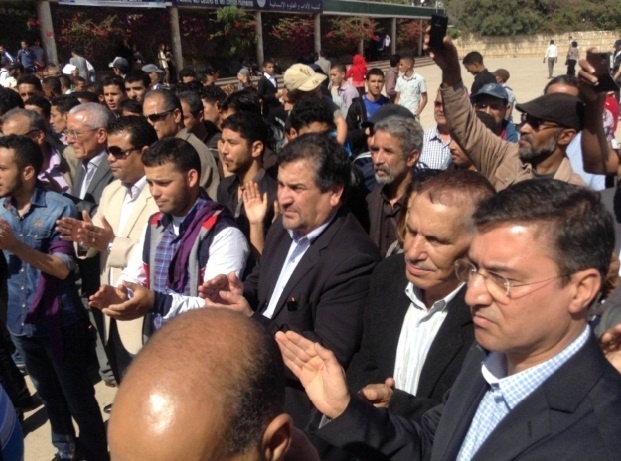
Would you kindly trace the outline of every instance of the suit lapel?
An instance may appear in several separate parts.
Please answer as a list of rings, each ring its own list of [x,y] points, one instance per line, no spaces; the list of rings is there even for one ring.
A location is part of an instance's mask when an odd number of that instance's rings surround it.
[[[110,171],[108,160],[104,158],[98,166],[89,185],[87,189],[87,194],[92,194],[93,191],[97,189],[98,185],[104,180]]]
[[[466,286],[464,285],[447,307],[448,310],[447,315],[431,345],[426,358],[421,374],[417,395],[421,397],[425,397],[431,394],[442,373],[460,351],[464,345],[464,339],[462,329],[464,326],[472,323],[472,319],[470,311],[464,300]]]
[[[583,413],[592,411],[592,406],[583,404],[609,365],[601,352],[595,339],[592,335],[585,345],[529,396],[515,407],[499,424],[479,449],[473,459],[482,461],[492,459],[500,461],[512,460],[544,438],[562,433],[569,426],[575,424],[583,417]],[[452,394],[451,399],[456,404],[445,405],[444,412],[447,416],[447,425],[441,422],[442,436],[436,435],[436,446],[442,446],[444,438],[448,438],[447,449],[441,452],[435,453],[432,459],[455,459],[482,397],[487,388],[486,384],[480,372],[480,365],[475,369],[476,363],[469,361],[467,374],[478,373],[466,387],[463,400],[471,402],[470,408],[466,410],[466,405]],[[462,391],[462,379],[458,379],[451,392]],[[480,388],[477,396],[475,391],[477,384]]]
[[[441,460],[456,459],[464,439],[481,400],[487,389],[487,385],[481,373],[481,362],[485,356],[485,352],[478,346],[474,346],[469,352],[465,360],[461,373],[451,389],[449,399],[444,403],[443,415],[435,435],[432,460]]]
[[[73,181],[72,191],[72,195],[76,197],[80,196],[81,189],[84,178],[84,168],[81,161],[79,162],[76,169],[75,177]]]
[[[514,408],[500,423],[488,437],[472,459],[481,461],[490,459],[501,460],[513,460],[526,449],[548,435],[551,430],[551,409],[543,391],[539,388],[524,401]]]
[[[411,303],[410,299],[406,296],[405,291],[408,281],[405,276],[405,263],[403,257],[399,257],[400,262],[396,267],[397,271],[387,275],[391,277],[390,283],[386,287],[390,290],[385,293],[385,303],[381,304],[382,308],[376,312],[383,318],[377,320],[382,326],[380,341],[385,342],[385,349],[388,353],[383,357],[382,364],[378,364],[381,370],[383,368],[389,376],[393,376],[394,372],[396,353],[405,316]]]
[[[337,215],[334,220],[322,234],[313,242],[300,260],[285,286],[277,304],[272,318],[275,318],[285,305],[290,297],[292,291],[300,282],[303,278],[313,267],[320,256],[321,252],[331,241],[343,224],[345,217]],[[282,263],[281,265],[272,286],[274,287],[282,269]],[[287,253],[282,260],[283,264]],[[285,250],[288,252],[289,247]],[[303,302],[307,300],[300,300]]]

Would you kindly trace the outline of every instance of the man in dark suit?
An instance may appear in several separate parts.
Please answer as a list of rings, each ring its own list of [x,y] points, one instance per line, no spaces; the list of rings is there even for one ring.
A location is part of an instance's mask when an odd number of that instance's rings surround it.
[[[258,96],[262,103],[262,113],[265,118],[269,120],[271,113],[277,110],[281,105],[279,98],[281,97],[281,93],[278,89],[278,83],[274,73],[275,63],[269,59],[264,61],[263,68],[264,73],[258,81],[257,92]]]
[[[286,145],[279,155],[278,198],[281,216],[269,229],[262,255],[253,271],[243,284],[233,275],[218,277],[204,284],[202,290],[207,306],[226,306],[252,317],[265,326],[270,332],[294,330],[332,349],[342,363],[348,363],[359,346],[362,330],[362,310],[367,296],[370,275],[379,258],[379,253],[354,216],[342,206],[350,178],[350,166],[345,150],[333,140],[324,135],[308,134],[299,137]],[[297,427],[304,427],[308,420],[312,407],[299,382],[290,374],[287,382],[286,411],[291,414]]]
[[[300,379],[316,407],[332,420],[317,432],[322,438],[354,452],[361,459],[415,460],[420,459],[514,460],[519,459],[616,460],[621,452],[621,377],[606,359],[587,323],[589,306],[598,293],[607,272],[614,243],[614,232],[610,216],[596,194],[585,188],[549,179],[537,179],[518,183],[482,202],[473,216],[476,231],[467,258],[456,263],[457,277],[469,283],[465,299],[471,307],[477,345],[472,348],[450,393],[443,403],[426,412],[419,420],[407,420],[349,396],[342,373],[332,353],[292,332],[276,333],[286,363]]]
[[[98,103],[83,103],[71,109],[68,114],[67,123],[66,139],[73,148],[79,164],[73,179],[72,195],[77,201],[78,211],[86,211],[92,215],[95,211],[103,190],[113,179],[111,170],[106,158],[107,126],[114,118],[113,112]]]
[[[97,103],[84,103],[74,107],[68,112],[66,138],[68,143],[74,150],[78,163],[73,181],[71,195],[79,212],[86,214],[92,217],[96,211],[104,188],[114,179],[107,158],[107,125],[114,120],[114,115],[107,107]],[[99,333],[96,338],[96,351],[99,364],[99,375],[109,385],[114,385],[115,381],[104,349],[103,336],[104,325],[102,313],[96,309],[92,310],[88,305],[88,297],[98,290],[100,279],[100,258],[98,254],[92,258],[78,259],[80,295],[87,311],[91,322],[96,328]],[[78,247],[77,252],[86,250]]]
[[[451,170],[430,178],[416,185],[407,206],[404,254],[395,255],[381,262],[376,268],[371,278],[369,297],[365,311],[361,349],[355,356],[346,373],[351,391],[357,391],[370,384],[363,392],[374,393],[381,392],[392,411],[402,416],[415,417],[441,402],[443,396],[452,385],[473,342],[474,333],[470,311],[464,300],[465,284],[456,278],[454,267],[455,261],[464,257],[467,252],[474,234],[472,215],[479,202],[493,194],[494,190],[489,182],[476,172],[464,170]],[[394,377],[394,391],[380,383]],[[369,397],[377,400],[378,396]]]

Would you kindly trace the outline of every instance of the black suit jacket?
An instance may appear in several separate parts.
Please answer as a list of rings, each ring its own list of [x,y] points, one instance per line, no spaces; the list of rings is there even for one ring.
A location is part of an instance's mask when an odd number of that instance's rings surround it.
[[[292,241],[280,219],[274,222],[267,235],[263,253],[253,271],[244,283],[244,295],[256,312],[253,317],[267,328],[273,335],[277,331],[294,330],[332,350],[341,364],[347,365],[358,348],[362,334],[363,307],[368,294],[369,278],[380,257],[376,247],[350,212],[340,211],[325,231],[314,241],[299,262],[286,285],[271,319],[262,315],[270,300]],[[289,374],[287,380],[286,411],[292,415],[298,427],[305,427],[312,407],[301,385],[293,375]]]
[[[280,101],[275,96],[278,90],[268,79],[265,75],[262,75],[258,82],[257,89],[257,94],[262,102],[263,114],[266,118],[269,111],[273,108],[280,106]]]
[[[473,461],[546,460],[618,460],[621,448],[621,376],[604,357],[595,338],[591,336],[586,345],[582,348],[500,422],[474,456]],[[409,420],[392,414],[384,409],[379,409],[354,398],[344,413],[316,433],[329,442],[354,451],[363,460],[455,460],[478,406],[488,386],[481,374],[481,362],[486,353],[478,346],[474,346],[468,355],[461,372],[445,402],[428,411],[419,420]]]
[[[395,357],[404,318],[411,302],[404,292],[408,282],[405,273],[404,255],[398,254],[390,257],[378,264],[371,278],[369,297],[365,311],[361,349],[354,357],[347,371],[348,382],[352,391],[356,392],[368,384],[383,383],[385,379],[394,375]],[[448,313],[429,349],[421,374],[416,397],[403,391],[395,390],[389,407],[397,414],[408,417],[417,417],[422,415],[425,411],[441,402],[444,395],[452,386],[460,371],[464,360],[474,341],[474,332],[470,310],[464,301],[465,285],[447,307]]]

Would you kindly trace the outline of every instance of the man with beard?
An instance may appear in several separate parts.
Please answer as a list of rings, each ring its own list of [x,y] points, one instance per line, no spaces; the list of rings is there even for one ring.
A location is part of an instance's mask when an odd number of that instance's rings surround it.
[[[475,111],[468,102],[467,91],[463,83],[456,49],[449,39],[445,39],[444,46],[433,50],[433,59],[442,70],[442,85],[441,90],[444,102],[444,114],[452,131],[453,137],[470,157],[476,169],[490,181],[497,191],[504,189],[512,184],[532,178],[551,178],[577,185],[585,185],[581,178],[574,173],[566,156],[566,148],[582,127],[583,104],[578,97],[567,94],[547,94],[523,104],[517,104],[516,108],[523,113],[520,128],[521,137],[518,144],[504,141],[489,130],[475,115]]]
[[[369,143],[376,181],[381,187],[377,188],[367,196],[370,226],[369,234],[380,250],[381,256],[386,256],[389,247],[397,238],[397,224],[407,207],[407,190],[412,180],[413,172],[423,146],[423,129],[414,118],[392,115],[374,124],[374,134],[370,139]]]
[[[8,267],[7,289],[8,293],[7,327],[44,404],[50,421],[53,444],[57,450],[55,458],[59,460],[72,459],[108,460],[105,429],[88,373],[93,345],[85,312],[81,304],[73,273],[75,266],[73,246],[68,242],[64,242],[55,230],[55,221],[63,217],[77,217],[77,211],[71,200],[55,192],[47,190],[38,179],[44,160],[42,151],[36,143],[24,136],[11,135],[0,138],[0,247]],[[79,440],[72,422],[73,417],[79,430]]]

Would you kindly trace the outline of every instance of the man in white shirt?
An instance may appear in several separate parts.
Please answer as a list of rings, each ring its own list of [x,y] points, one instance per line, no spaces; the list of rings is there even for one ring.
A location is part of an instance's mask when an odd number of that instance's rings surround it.
[[[394,103],[405,107],[413,113],[418,120],[427,103],[427,93],[426,82],[424,77],[414,71],[415,58],[409,57],[402,57],[399,63],[399,71],[401,76],[397,78],[397,82],[395,88],[396,95]]]
[[[557,60],[558,54],[558,50],[555,44],[554,45],[554,40],[550,40],[550,44],[547,48],[543,61],[545,63],[547,58],[549,77],[547,78],[553,78],[554,66]]]
[[[345,149],[325,134],[305,134],[288,143],[279,154],[278,187],[278,200],[281,218],[274,222],[267,234],[262,255],[253,271],[243,283],[232,274],[222,275],[204,285],[202,294],[206,296],[205,305],[227,307],[252,317],[272,333],[281,330],[296,330],[334,349],[343,362],[347,363],[358,348],[361,334],[363,305],[367,296],[369,277],[379,258],[379,252],[352,213],[345,208],[343,201],[348,187],[351,168]],[[305,394],[299,389],[299,383],[287,383],[287,397],[285,410],[292,416],[297,427],[303,428],[309,419],[311,408]]]
[[[457,277],[468,284],[465,299],[471,309],[477,344],[470,351],[450,393],[443,403],[427,411],[419,420],[406,420],[350,396],[333,354],[292,332],[276,333],[286,364],[301,380],[315,405],[330,421],[315,433],[326,441],[350,449],[362,460],[376,460],[381,454],[395,461],[430,459],[482,460],[547,459],[553,454],[564,459],[616,460],[621,449],[621,439],[612,428],[621,425],[621,375],[607,360],[588,324],[590,305],[599,293],[607,273],[614,244],[612,218],[596,194],[586,188],[551,179],[537,179],[518,183],[481,202],[474,215],[475,234],[466,258],[456,264]]]
[[[439,403],[447,389],[452,386],[474,338],[474,333],[470,311],[464,300],[465,286],[455,275],[454,264],[467,253],[473,236],[472,214],[480,201],[494,194],[491,184],[477,173],[470,171],[449,170],[418,183],[415,187],[408,205],[403,253],[391,256],[379,264],[371,277],[369,297],[365,309],[362,344],[346,373],[350,388],[355,391],[372,384],[382,387],[387,379],[394,380],[394,392],[387,402],[393,411],[403,416],[414,417]],[[364,390],[372,390],[377,388],[373,385]]]
[[[139,241],[130,254],[127,266],[116,281],[116,287],[104,284],[97,293],[90,298],[90,305],[102,309],[103,313],[118,320],[129,320],[145,317],[143,333],[147,338],[166,322],[189,308],[191,300],[198,295],[198,287],[205,280],[209,280],[223,273],[233,273],[238,276],[243,272],[249,252],[248,243],[230,215],[223,207],[210,199],[199,184],[201,164],[198,152],[186,141],[173,137],[157,141],[142,155],[146,176],[152,196],[160,212],[150,217],[147,225]],[[148,302],[141,305],[142,309],[134,308],[143,300],[141,296],[148,297]]]

